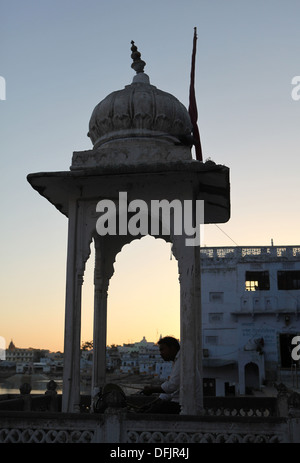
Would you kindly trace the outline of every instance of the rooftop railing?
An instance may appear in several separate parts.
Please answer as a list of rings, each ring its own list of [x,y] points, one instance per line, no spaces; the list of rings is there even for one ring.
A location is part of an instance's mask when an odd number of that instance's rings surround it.
[[[300,261],[300,246],[240,246],[234,247],[201,247],[200,252],[202,261],[207,262],[211,260],[215,260],[219,261],[226,260],[249,261],[266,260],[296,260]]]

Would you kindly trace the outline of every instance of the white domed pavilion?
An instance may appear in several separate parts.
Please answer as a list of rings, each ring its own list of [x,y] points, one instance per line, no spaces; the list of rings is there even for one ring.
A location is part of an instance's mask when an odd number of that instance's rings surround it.
[[[69,219],[68,241],[63,392],[63,412],[78,412],[80,407],[80,344],[82,283],[91,243],[95,246],[93,370],[91,397],[96,395],[105,383],[107,312],[107,296],[110,278],[113,274],[115,257],[124,245],[142,236],[123,233],[100,235],[96,227],[99,216],[97,205],[100,198],[104,198],[120,210],[120,193],[126,192],[127,201],[140,200],[150,209],[152,200],[167,200],[170,205],[175,198],[182,205],[186,200],[192,203],[190,222],[196,223],[195,206],[198,200],[204,202],[204,223],[222,223],[228,221],[230,213],[229,169],[225,166],[193,159],[191,149],[194,142],[191,119],[187,110],[176,97],[153,86],[144,71],[145,64],[132,41],[132,67],[136,72],[132,82],[123,89],[113,92],[97,104],[90,118],[88,135],[93,145],[92,149],[73,153],[72,164],[69,171],[28,174],[28,183]],[[172,243],[172,251],[178,262],[180,289],[181,391],[181,406],[183,414],[197,414],[196,403],[196,382],[193,373],[202,366],[200,275],[200,253],[198,247],[186,245],[187,233],[176,234],[173,221],[167,234],[162,228],[157,236]],[[150,225],[145,233],[154,235]]]

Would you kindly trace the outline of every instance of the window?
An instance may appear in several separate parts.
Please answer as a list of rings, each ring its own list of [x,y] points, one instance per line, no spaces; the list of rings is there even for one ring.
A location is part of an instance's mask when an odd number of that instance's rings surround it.
[[[210,313],[209,316],[209,322],[212,323],[222,323],[223,321],[223,313]]]
[[[270,288],[269,271],[246,271],[245,282],[245,291],[250,291],[269,290]]]
[[[300,289],[300,271],[278,271],[277,275],[278,289],[281,290],[296,290]]]
[[[218,336],[215,336],[209,335],[205,337],[205,340],[206,344],[214,345],[218,345]]]
[[[223,292],[210,292],[209,295],[209,301],[212,302],[221,302],[221,303],[223,302],[223,298],[224,294]]]

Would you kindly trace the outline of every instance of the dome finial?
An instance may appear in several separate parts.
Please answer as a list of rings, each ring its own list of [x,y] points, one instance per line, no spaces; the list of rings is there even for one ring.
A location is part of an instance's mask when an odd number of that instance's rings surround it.
[[[131,47],[131,52],[132,50],[131,57],[133,59],[133,63],[131,65],[132,69],[134,69],[138,75],[138,73],[142,73],[144,72],[144,68],[146,64],[142,59],[141,61],[141,54],[137,49],[136,45],[135,45],[134,41],[131,41],[132,46]]]

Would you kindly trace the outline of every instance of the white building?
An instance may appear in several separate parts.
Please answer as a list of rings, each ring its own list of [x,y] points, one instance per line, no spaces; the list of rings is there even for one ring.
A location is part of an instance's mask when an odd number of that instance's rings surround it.
[[[25,363],[23,362],[32,363],[34,360],[36,350],[32,348],[18,348],[14,345],[13,341],[11,341],[8,347],[8,349],[6,349],[6,360],[11,362],[20,363]]]
[[[51,372],[51,364],[42,361],[40,362],[34,362],[28,363],[24,362],[16,364],[16,373],[44,373],[46,374]]]
[[[296,383],[296,365],[291,356],[292,345],[290,340],[300,332],[300,246],[272,246],[268,247],[243,247],[201,248],[201,277],[203,324],[202,328],[204,361],[203,360],[204,393],[208,395],[244,394],[251,389],[260,389],[265,382],[274,382]]]
[[[157,375],[156,364],[162,362],[158,346],[153,342],[148,342],[144,336],[141,341],[131,344],[120,346],[118,348],[120,355],[121,361],[120,372],[125,373],[154,374]]]
[[[170,376],[172,368],[172,362],[157,361],[155,365],[155,375],[161,379],[162,380],[166,380]]]

